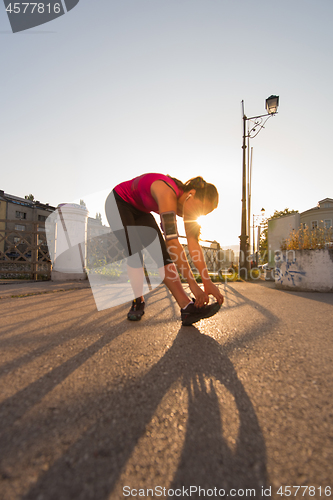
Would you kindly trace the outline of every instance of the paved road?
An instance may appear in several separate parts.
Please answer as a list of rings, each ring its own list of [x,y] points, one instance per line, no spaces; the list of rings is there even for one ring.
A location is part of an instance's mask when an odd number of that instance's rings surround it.
[[[291,490],[293,498],[325,498],[325,486],[332,486],[333,442],[332,362],[333,358],[332,308],[333,294],[292,293],[276,290],[271,282],[222,284],[226,303],[217,315],[192,327],[182,327],[178,308],[163,285],[147,297],[147,312],[140,323],[130,323],[125,319],[128,306],[97,312],[88,284],[74,285],[30,284],[0,287],[1,328],[0,401],[1,499],[55,500],[140,498],[151,489],[146,498],[168,498],[167,489],[171,498],[214,498],[225,491],[225,498],[262,498],[262,487],[273,498],[287,498],[277,494],[279,486],[313,486],[317,490]]]

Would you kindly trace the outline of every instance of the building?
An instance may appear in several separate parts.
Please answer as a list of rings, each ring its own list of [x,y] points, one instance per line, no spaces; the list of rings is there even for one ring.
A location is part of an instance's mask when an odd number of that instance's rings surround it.
[[[268,221],[268,259],[269,265],[273,268],[275,264],[275,256],[277,252],[280,252],[281,246],[290,236],[292,231],[296,231],[302,227],[311,229],[310,231],[321,228],[326,229],[332,228],[333,216],[333,199],[329,198],[326,198],[318,202],[317,206],[301,213],[289,214],[277,218],[273,218]]]
[[[1,196],[1,191],[0,194],[0,252],[4,252],[4,247],[5,239],[4,234],[5,236],[6,223],[5,219],[6,219],[7,206],[7,202],[3,196]]]
[[[304,227],[308,227],[309,229],[322,228],[328,228],[332,227],[333,215],[333,199],[329,198],[322,199],[324,200],[319,201],[316,207],[310,209],[300,213],[300,222]]]
[[[18,249],[22,254],[28,245],[32,243],[32,234],[28,234],[37,226],[37,231],[45,234],[45,221],[50,214],[56,209],[48,204],[44,204],[39,201],[33,201],[25,199],[6,193],[0,189],[0,222],[0,237],[0,252],[14,252]]]

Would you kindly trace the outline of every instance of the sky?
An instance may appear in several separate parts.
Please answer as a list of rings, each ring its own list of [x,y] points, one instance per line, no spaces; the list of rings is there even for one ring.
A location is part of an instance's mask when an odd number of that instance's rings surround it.
[[[215,184],[220,194],[219,207],[202,221],[202,238],[219,241],[223,249],[238,244],[241,227],[242,160],[242,99],[247,117],[265,114],[265,99],[272,94],[280,96],[279,112],[268,121],[257,137],[253,139],[252,213],[258,215],[264,207],[266,217],[286,208],[304,211],[315,206],[319,200],[333,196],[333,172],[331,155],[333,103],[331,99],[333,78],[333,4],[330,0],[128,0],[81,0],[76,7],[56,20],[32,29],[13,34],[2,1],[0,7],[1,112],[0,116],[1,154],[0,190],[23,197],[31,192],[39,201],[53,205],[84,199],[93,218],[98,211],[104,216],[104,199],[116,184],[147,172],[159,172],[177,177],[184,181],[198,175]]]

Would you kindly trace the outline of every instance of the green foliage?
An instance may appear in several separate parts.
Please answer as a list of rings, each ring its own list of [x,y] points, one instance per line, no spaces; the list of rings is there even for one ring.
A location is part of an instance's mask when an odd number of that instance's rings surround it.
[[[227,274],[223,274],[220,276],[220,280],[222,283],[229,282],[235,282],[240,280],[239,276],[237,272],[232,272],[234,273]]]
[[[84,207],[86,207],[86,204],[83,199],[80,199],[80,203],[79,204]]]
[[[237,273],[232,273],[224,275],[215,274],[211,274],[209,275],[212,282],[215,283],[230,281],[235,281],[239,278]],[[202,282],[202,277],[198,274],[194,274],[194,277],[197,283],[201,284]],[[185,282],[187,281],[183,279],[180,281]]]
[[[88,273],[101,275],[113,279],[118,279],[122,273],[122,266],[120,262],[113,262],[112,265],[108,264],[105,257],[101,258],[97,258],[93,256],[89,256],[87,263],[87,269]]]
[[[101,226],[102,224],[102,218],[101,213],[96,213],[95,219],[100,222]]]
[[[275,210],[273,216],[269,217],[269,219],[272,219],[281,217],[287,215],[295,214],[298,213],[298,210],[290,210],[287,208],[286,207],[283,211],[279,211]]]
[[[29,195],[25,195],[25,199],[27,200],[34,201],[35,197],[34,199],[34,195],[30,194]]]
[[[261,271],[259,269],[255,268],[253,269],[251,269],[250,276],[251,279],[255,280],[259,279],[261,275]]]

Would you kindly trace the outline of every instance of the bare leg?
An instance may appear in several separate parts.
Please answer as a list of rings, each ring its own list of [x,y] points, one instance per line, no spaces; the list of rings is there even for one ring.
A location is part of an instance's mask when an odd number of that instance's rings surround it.
[[[177,271],[175,264],[168,264],[161,270],[161,274],[164,278],[163,282],[169,289],[175,298],[180,308],[186,307],[191,301],[187,294],[186,294],[184,290]],[[144,299],[143,294],[144,273],[142,268],[133,268],[128,265],[127,270],[128,274],[135,297],[137,298],[141,297],[142,302]]]
[[[187,294],[186,294],[184,290],[177,271],[175,264],[168,264],[163,268],[164,274],[164,283],[169,289],[175,298],[180,308],[186,307],[191,301]]]
[[[127,270],[130,281],[133,291],[135,298],[137,298],[141,297],[141,300],[144,301],[143,292],[144,275],[143,268],[133,268],[128,265]]]

